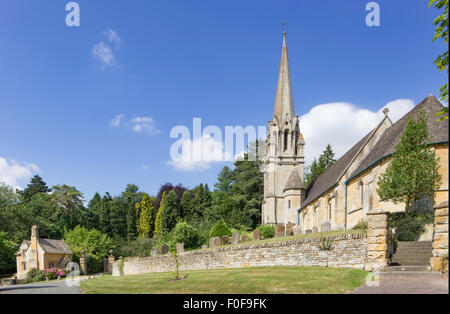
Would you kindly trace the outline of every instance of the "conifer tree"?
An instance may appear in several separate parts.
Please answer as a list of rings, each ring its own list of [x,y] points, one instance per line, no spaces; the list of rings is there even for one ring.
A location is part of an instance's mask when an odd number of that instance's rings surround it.
[[[166,196],[166,195],[165,191],[162,195],[159,209],[156,216],[155,224],[154,235],[157,235],[162,233],[162,214]]]
[[[19,195],[21,195],[23,199],[24,202],[27,203],[31,200],[32,196],[39,193],[47,193],[51,191],[51,189],[49,189],[47,185],[39,175],[35,175],[27,186],[23,191],[19,191]]]
[[[139,206],[140,210],[139,225],[139,235],[141,238],[145,237],[149,237],[151,238],[153,236],[154,224],[153,214],[154,212],[152,199],[147,195],[149,194],[144,194],[142,201],[141,201]]]
[[[179,206],[177,196],[174,190],[171,190],[167,195],[164,200],[161,216],[161,230],[165,233],[169,233],[175,226],[179,217]]]
[[[395,203],[405,202],[407,211],[417,201],[426,198],[433,199],[434,191],[439,188],[442,176],[439,173],[439,168],[438,159],[433,148],[429,145],[430,141],[427,125],[427,119],[423,110],[416,117],[410,117],[408,121],[399,143],[396,145],[394,154],[391,162],[387,168],[385,173],[381,174],[378,184],[377,192],[381,201],[391,201]]]

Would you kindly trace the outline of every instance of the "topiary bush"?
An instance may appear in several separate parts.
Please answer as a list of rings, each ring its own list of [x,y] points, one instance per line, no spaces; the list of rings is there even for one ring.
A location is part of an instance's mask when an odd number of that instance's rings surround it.
[[[217,237],[221,237],[225,235],[231,236],[232,235],[231,231],[223,219],[221,219],[214,225],[210,232],[209,237],[210,238]]]
[[[186,222],[180,222],[176,224],[176,225],[172,233],[174,243],[184,243],[184,248],[197,248],[200,246],[201,240],[200,234],[198,230],[190,225]]]
[[[389,223],[390,227],[396,229],[395,233],[396,237],[399,241],[418,241],[421,235],[421,234],[425,232],[425,225],[433,222],[435,214],[431,213],[402,212],[401,212],[392,214],[389,218]]]
[[[273,238],[275,235],[275,229],[274,225],[262,225],[257,228],[260,232],[261,237],[265,239]]]

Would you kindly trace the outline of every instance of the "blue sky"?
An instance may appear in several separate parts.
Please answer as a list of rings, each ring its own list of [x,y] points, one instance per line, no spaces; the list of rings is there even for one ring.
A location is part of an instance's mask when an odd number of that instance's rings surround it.
[[[65,24],[67,0],[1,0],[0,5],[0,167],[0,177],[9,184],[25,187],[31,175],[38,172],[49,185],[64,184],[76,186],[90,199],[95,192],[117,194],[129,183],[137,184],[144,191],[154,195],[160,185],[167,182],[193,187],[202,182],[214,185],[219,169],[228,163],[211,163],[208,168],[183,170],[168,164],[170,149],[175,140],[169,138],[170,130],[178,124],[192,128],[192,118],[201,117],[203,125],[245,125],[263,126],[272,118],[282,41],[282,22],[287,21],[289,55],[296,111],[304,123],[307,155],[314,156],[329,141],[340,155],[369,130],[387,103],[395,115],[401,115],[431,93],[438,95],[440,85],[447,80],[446,73],[439,73],[432,61],[445,49],[444,42],[431,42],[434,32],[433,20],[439,13],[424,0],[379,1],[381,27],[368,27],[365,23],[367,1],[231,0],[226,1],[122,0],[79,0],[82,26],[69,28]],[[314,108],[331,108],[332,116],[318,115]],[[120,125],[114,126],[111,122],[121,114]]]

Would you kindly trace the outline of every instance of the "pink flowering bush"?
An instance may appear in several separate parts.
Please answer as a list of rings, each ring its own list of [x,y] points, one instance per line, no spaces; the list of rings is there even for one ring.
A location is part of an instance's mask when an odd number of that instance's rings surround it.
[[[63,277],[67,276],[66,275],[65,271],[57,268],[52,268],[50,269],[46,269],[44,270],[45,276],[48,280],[53,280],[58,278],[59,277],[63,278]]]

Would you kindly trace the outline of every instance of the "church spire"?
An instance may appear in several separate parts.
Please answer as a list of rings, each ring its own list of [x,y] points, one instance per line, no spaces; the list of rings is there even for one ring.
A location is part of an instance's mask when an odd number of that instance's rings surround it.
[[[279,75],[276,97],[275,103],[274,114],[274,121],[277,116],[279,122],[293,119],[295,115],[293,100],[291,83],[289,67],[287,47],[286,40],[286,33],[284,30],[283,35],[283,41],[282,54]]]

